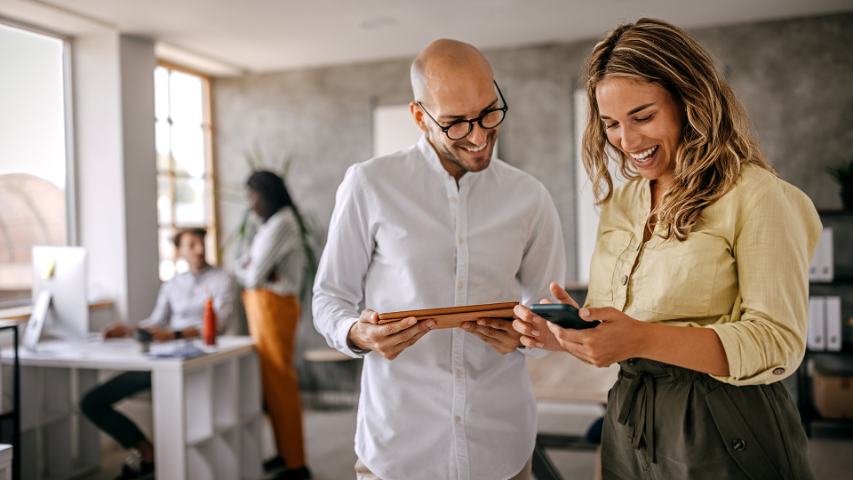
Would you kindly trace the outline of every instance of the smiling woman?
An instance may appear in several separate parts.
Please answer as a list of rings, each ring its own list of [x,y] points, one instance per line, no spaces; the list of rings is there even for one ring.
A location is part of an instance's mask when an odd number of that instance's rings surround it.
[[[599,322],[594,328],[575,330],[556,326],[519,305],[515,325],[525,345],[565,351],[597,367],[619,362],[620,377],[609,393],[602,437],[602,467],[605,478],[811,478],[804,434],[795,408],[781,380],[795,372],[805,348],[808,267],[821,227],[811,199],[779,178],[765,161],[752,136],[745,113],[704,49],[679,28],[658,20],[642,19],[609,32],[594,48],[585,70],[590,117],[584,135],[584,163],[602,209],[586,304],[579,312],[582,320]],[[614,190],[608,164],[612,161],[629,182]],[[561,287],[553,283],[552,293],[560,303],[575,303]]]

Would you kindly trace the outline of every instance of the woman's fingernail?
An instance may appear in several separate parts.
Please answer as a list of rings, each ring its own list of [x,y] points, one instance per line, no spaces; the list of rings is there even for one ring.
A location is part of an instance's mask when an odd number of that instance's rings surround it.
[[[536,344],[537,348],[542,348],[544,347],[544,343],[540,342],[537,342]]]
[[[588,309],[586,308],[582,308],[579,312],[581,316],[587,317],[590,313]]]
[[[538,330],[532,330],[531,332],[532,336],[537,337],[541,334],[540,333]]]

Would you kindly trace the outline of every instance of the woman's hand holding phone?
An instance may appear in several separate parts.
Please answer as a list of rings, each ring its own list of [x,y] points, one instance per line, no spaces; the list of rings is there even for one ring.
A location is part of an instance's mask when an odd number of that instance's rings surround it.
[[[516,317],[512,326],[522,335],[521,342],[524,346],[559,351],[566,351],[585,362],[602,367],[634,357],[642,357],[648,324],[637,320],[614,308],[584,308],[579,310],[579,316],[584,321],[597,324],[596,328],[579,329],[563,328],[556,324],[547,321],[526,307],[520,305],[515,308]],[[550,286],[552,294],[560,303],[571,305],[578,308],[577,304],[559,284],[552,282]],[[544,299],[541,303],[552,303]]]
[[[547,321],[538,315],[534,314],[529,308],[523,305],[519,305],[514,308],[515,318],[513,322],[513,328],[522,335],[520,341],[525,347],[532,348],[540,348],[548,350],[558,351],[565,350],[560,344],[557,338],[551,331]],[[549,287],[553,296],[559,303],[573,306],[579,308],[577,303],[557,282],[552,282]],[[544,299],[539,302],[545,304],[553,303],[548,299]]]

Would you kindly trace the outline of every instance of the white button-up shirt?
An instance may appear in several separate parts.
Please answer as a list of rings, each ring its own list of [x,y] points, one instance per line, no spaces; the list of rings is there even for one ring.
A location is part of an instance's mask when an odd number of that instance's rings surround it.
[[[553,201],[541,183],[529,175],[495,158],[483,172],[465,174],[458,182],[445,171],[431,145],[423,138],[409,149],[351,166],[338,190],[328,236],[314,288],[313,313],[316,328],[334,348],[356,357],[347,343],[347,334],[364,307],[383,312],[520,300],[526,304],[548,295],[549,281],[564,281],[565,253],[560,223]],[[391,362],[375,352],[365,355],[355,445],[357,456],[373,473],[385,480],[437,479],[506,479],[520,472],[532,453],[536,431],[536,409],[523,354],[517,351],[502,356],[478,337],[458,328],[431,331]]]
[[[264,289],[269,290],[281,296],[292,295],[299,295],[305,264],[305,256],[302,246],[300,228],[293,209],[285,206],[260,225],[252,238],[250,246],[240,245],[242,252],[238,256],[234,269],[235,276],[245,289]]]
[[[208,297],[212,297],[218,332],[223,333],[232,323],[238,294],[236,284],[230,275],[223,270],[211,266],[207,266],[197,274],[190,271],[178,274],[168,281],[161,285],[155,306],[150,316],[139,324],[143,327],[158,326],[175,330],[180,330],[191,327],[202,328],[205,305]]]

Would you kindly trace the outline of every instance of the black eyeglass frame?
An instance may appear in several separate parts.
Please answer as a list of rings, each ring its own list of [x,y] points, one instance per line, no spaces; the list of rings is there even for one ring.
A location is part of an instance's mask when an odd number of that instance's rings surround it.
[[[484,111],[477,117],[472,119],[461,119],[453,121],[450,125],[444,126],[436,120],[420,101],[415,102],[421,109],[443,132],[450,140],[460,140],[466,138],[473,130],[475,121],[483,130],[490,130],[498,127],[505,120],[508,107],[500,88],[495,80],[492,81],[495,86],[502,106],[498,108],[491,108]],[[497,111],[502,111],[503,113],[500,121],[495,126],[487,127],[482,123],[484,118],[488,115]],[[468,123],[468,129],[466,133],[460,137],[454,138],[448,133],[450,129],[461,123]]]

